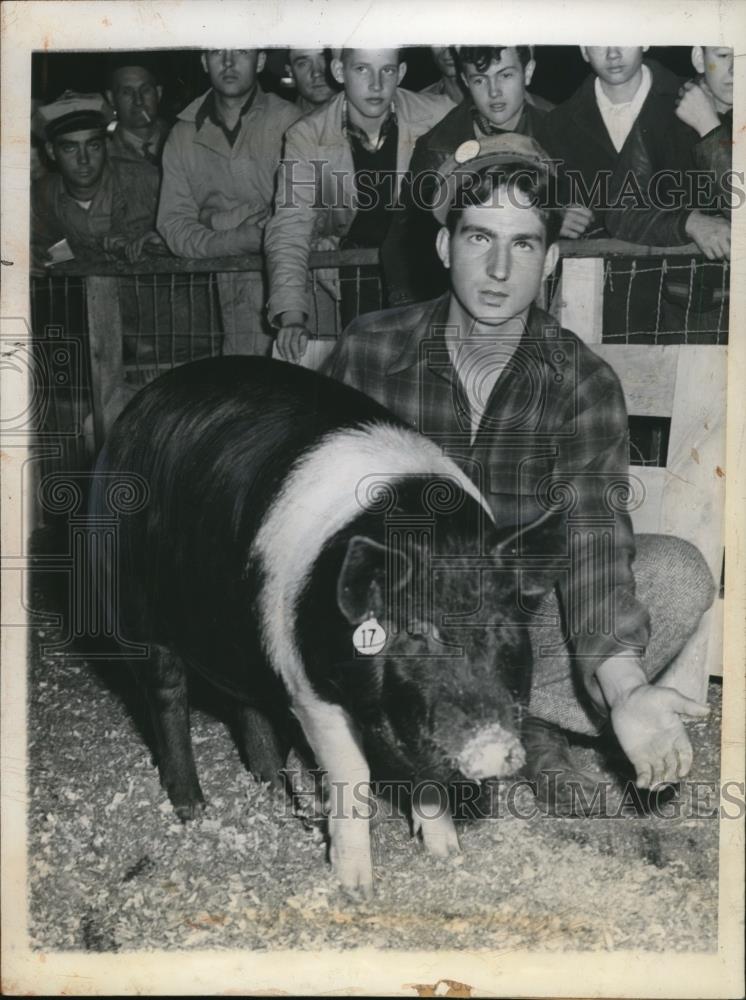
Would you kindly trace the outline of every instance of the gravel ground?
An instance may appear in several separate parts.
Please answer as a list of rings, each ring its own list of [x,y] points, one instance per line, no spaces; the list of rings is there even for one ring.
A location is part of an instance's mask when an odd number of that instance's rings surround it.
[[[160,785],[147,748],[126,704],[123,667],[98,667],[68,656],[41,653],[40,644],[55,644],[52,630],[35,630],[30,661],[29,840],[30,920],[32,946],[45,950],[117,951],[172,948],[302,949],[371,947],[401,949],[630,949],[712,951],[717,945],[718,822],[690,810],[691,786],[682,786],[677,818],[629,813],[622,818],[519,818],[506,812],[507,785],[495,788],[495,816],[461,826],[462,855],[446,862],[427,856],[403,819],[382,821],[372,833],[377,892],[372,903],[351,902],[336,888],[318,831],[306,828],[277,793],[255,782],[243,766],[224,720],[204,707],[194,709],[192,728],[197,766],[209,806],[203,818],[185,826],[178,822]],[[714,714],[708,722],[688,725],[696,756],[691,779],[716,784],[719,775],[720,685],[711,684],[709,695]],[[589,746],[576,749],[583,765],[610,775],[605,758]],[[522,813],[530,812],[534,799],[525,787],[514,798]],[[613,812],[622,800],[618,783],[609,799]],[[659,810],[671,813],[675,801]]]

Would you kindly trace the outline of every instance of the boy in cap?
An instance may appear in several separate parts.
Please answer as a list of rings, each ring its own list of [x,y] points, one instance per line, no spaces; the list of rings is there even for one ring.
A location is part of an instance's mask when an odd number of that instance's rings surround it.
[[[551,194],[551,170],[540,147],[529,137],[507,134],[466,141],[444,166],[432,213],[438,223],[437,250],[450,278],[450,290],[437,300],[360,317],[346,330],[329,362],[328,373],[372,396],[406,422],[440,443],[473,479],[489,502],[497,528],[508,536],[530,525],[546,536],[542,545],[528,533],[526,546],[543,554],[544,589],[550,591],[531,630],[535,661],[522,737],[527,753],[527,774],[537,781],[537,792],[559,813],[577,808],[579,789],[588,801],[596,789],[592,778],[574,765],[564,730],[594,735],[608,718],[642,788],[677,780],[688,772],[693,754],[680,715],[707,716],[708,708],[651,682],[681,649],[714,597],[712,576],[697,549],[680,539],[653,535],[634,537],[627,512],[609,498],[628,481],[627,413],[620,383],[609,365],[535,304],[542,283],[556,265],[562,217]],[[531,559],[518,551],[516,565],[531,572]],[[566,633],[547,624],[564,620]]]
[[[413,93],[398,87],[407,69],[397,49],[342,49],[331,62],[332,76],[345,89],[325,105],[296,123],[286,134],[285,150],[278,180],[274,214],[267,226],[265,244],[270,289],[269,318],[277,330],[277,350],[286,360],[299,361],[305,352],[308,338],[315,325],[313,300],[309,292],[308,260],[311,248],[381,247],[398,200],[399,181],[408,167],[415,141],[453,106],[447,97]],[[347,305],[342,297],[343,316]]]
[[[51,262],[50,249],[64,239],[73,256],[81,260],[99,259],[102,254],[134,260],[139,258],[148,244],[160,242],[154,229],[159,181],[157,168],[145,162],[127,162],[108,159],[106,129],[113,116],[110,107],[101,95],[67,92],[53,103],[40,107],[35,114],[34,128],[44,136],[46,153],[58,169],[31,185],[31,226],[32,262],[36,268]]]
[[[210,80],[210,89],[180,112],[167,140],[162,156],[163,178],[157,225],[173,254],[187,258],[232,257],[261,252],[264,226],[270,211],[284,131],[300,116],[300,110],[288,101],[264,91],[256,78],[265,65],[265,52],[253,49],[205,50],[201,63]],[[219,273],[218,284],[224,333],[223,354],[268,354],[273,343],[264,313],[265,295],[261,272]]]

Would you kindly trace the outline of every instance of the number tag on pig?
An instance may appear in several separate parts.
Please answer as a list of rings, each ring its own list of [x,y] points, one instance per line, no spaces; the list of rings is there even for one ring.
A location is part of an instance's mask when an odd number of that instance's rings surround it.
[[[359,625],[354,632],[352,639],[355,650],[364,655],[374,655],[381,651],[386,641],[386,633],[375,617],[370,617]]]

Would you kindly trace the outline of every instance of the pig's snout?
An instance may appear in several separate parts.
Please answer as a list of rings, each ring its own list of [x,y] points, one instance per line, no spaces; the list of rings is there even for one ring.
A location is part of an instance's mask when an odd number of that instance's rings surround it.
[[[469,780],[483,780],[489,778],[499,778],[508,776],[519,770],[525,762],[525,752],[517,737],[496,722],[482,727],[465,743],[456,758],[459,769]]]

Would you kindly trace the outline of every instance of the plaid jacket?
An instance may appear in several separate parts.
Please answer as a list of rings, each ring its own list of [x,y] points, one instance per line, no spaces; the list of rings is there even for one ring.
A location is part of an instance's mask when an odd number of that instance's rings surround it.
[[[598,666],[611,655],[624,651],[642,652],[650,637],[647,610],[636,600],[631,564],[635,551],[633,531],[624,504],[628,496],[628,421],[622,388],[612,369],[572,333],[559,327],[549,314],[533,307],[524,335],[507,346],[512,355],[486,400],[476,435],[472,443],[470,407],[451,363],[445,337],[449,295],[430,302],[361,316],[349,326],[326,365],[327,373],[373,397],[414,428],[438,442],[476,483],[489,503],[499,529],[530,525],[548,509],[559,511],[553,558],[518,556],[522,567],[542,570],[546,586],[557,585],[568,639],[587,692],[602,711],[604,703],[594,676]],[[507,345],[495,339],[495,357],[499,363]]]

